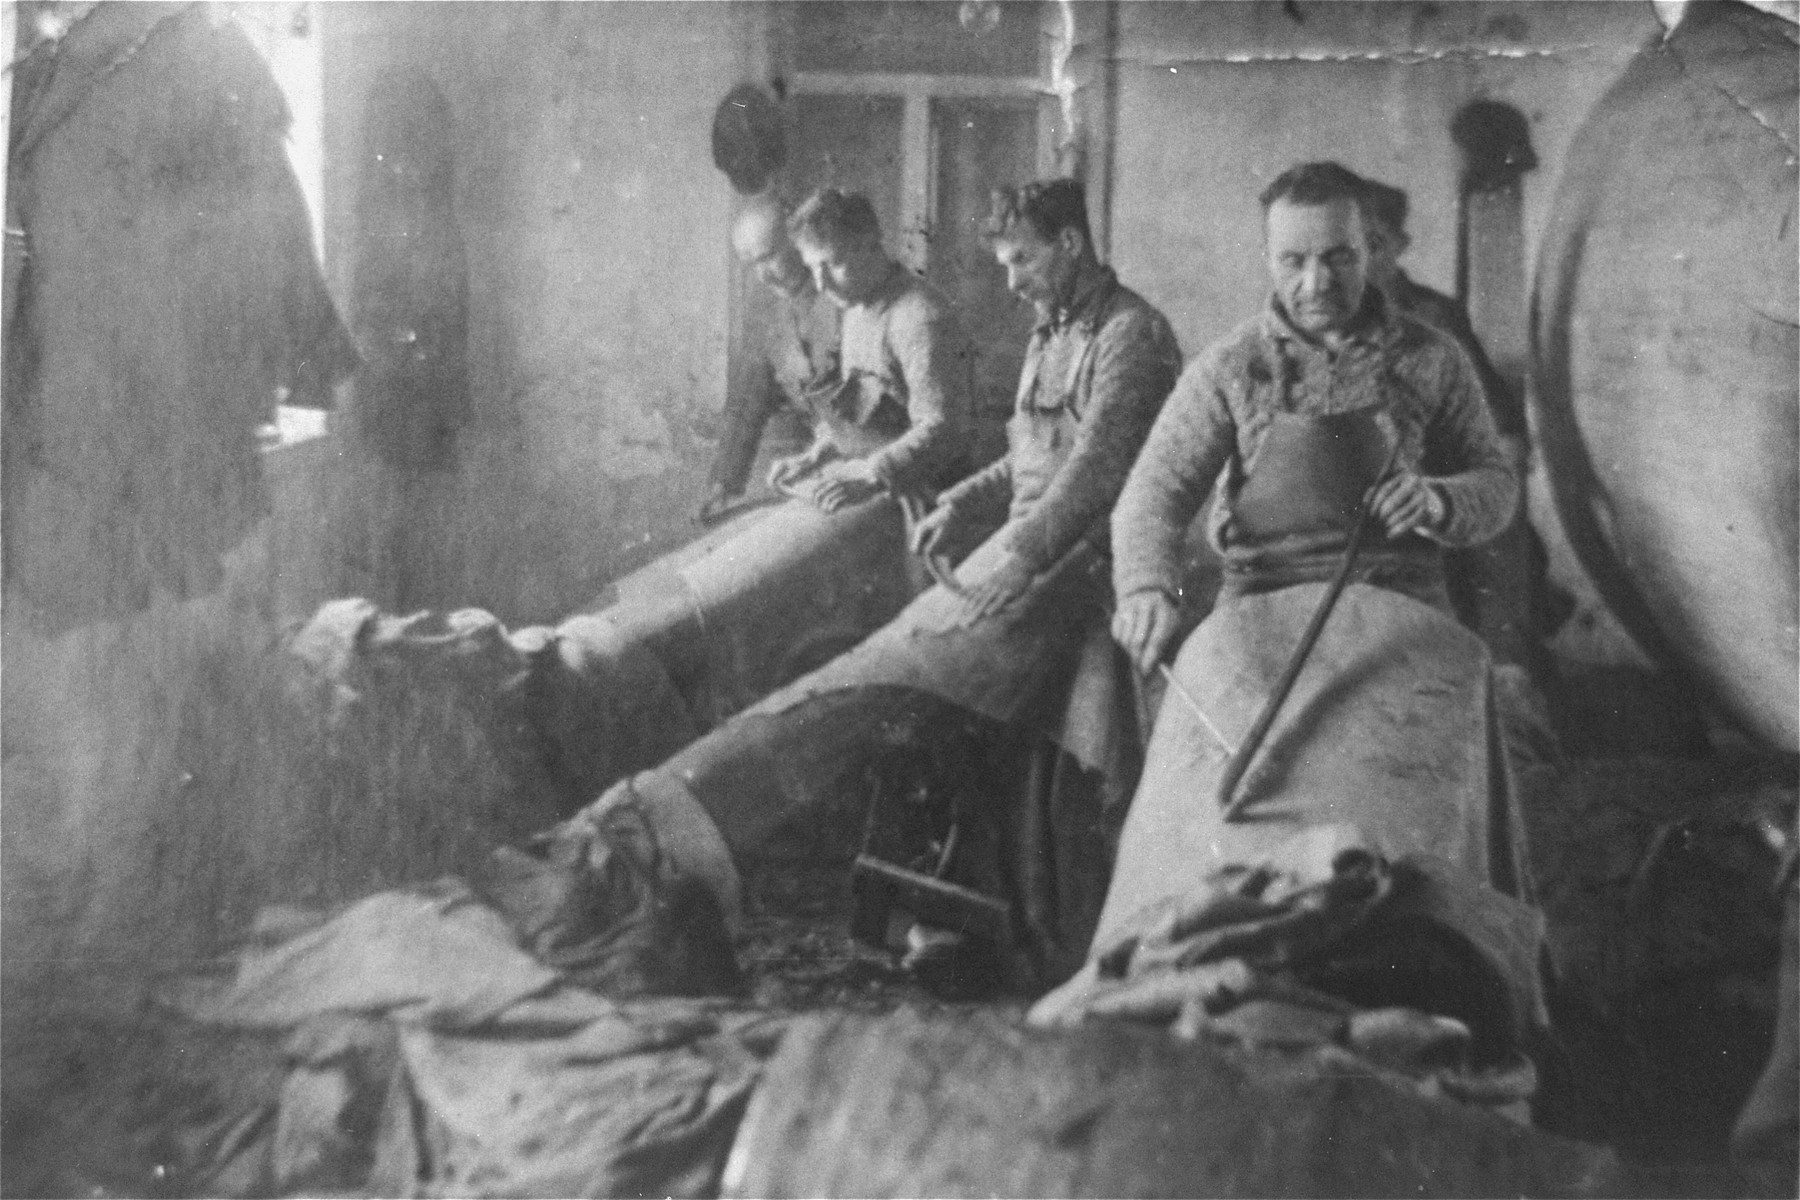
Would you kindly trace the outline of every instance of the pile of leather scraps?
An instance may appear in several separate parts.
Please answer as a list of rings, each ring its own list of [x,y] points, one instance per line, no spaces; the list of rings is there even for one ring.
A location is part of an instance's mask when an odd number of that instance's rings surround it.
[[[491,854],[475,886],[502,913],[530,954],[571,982],[616,997],[647,995],[737,995],[745,988],[728,931],[736,916],[725,909],[707,880],[692,873],[654,826],[655,796],[647,813],[645,797],[629,784],[531,841],[523,849],[501,846]],[[721,886],[728,898],[737,890],[730,884]]]
[[[325,920],[305,914],[268,913],[256,941],[238,954],[230,980],[188,980],[163,998],[185,1017],[209,1026],[284,1032],[286,1071],[277,1093],[173,1141],[188,1148],[171,1181],[191,1195],[276,1195],[348,1190],[383,1195],[716,1195],[721,1166],[764,1060],[780,1037],[781,1023],[730,1003],[659,996],[619,999],[581,986],[525,949],[513,922],[454,879],[426,887],[378,893]],[[596,977],[641,983],[656,973],[617,967]],[[627,894],[628,912],[610,926],[632,927],[647,904]],[[630,876],[615,869],[610,894],[630,893]],[[613,958],[642,957],[646,948],[627,939]],[[605,956],[590,946],[578,958],[591,970]],[[571,912],[550,902],[537,912]]]
[[[1536,910],[1463,878],[1448,865],[1418,856],[1391,862],[1359,845],[1353,831],[1320,826],[1301,835],[1265,862],[1220,869],[1182,896],[1153,904],[1102,935],[1086,968],[1034,1006],[1028,1019],[1037,1025],[1065,1027],[1100,1018],[1155,1023],[1184,1039],[1208,1037],[1262,1047],[1345,1055],[1407,1077],[1422,1091],[1492,1105],[1519,1117],[1536,1084],[1536,1071],[1523,1049],[1546,1022],[1537,962],[1544,926]]]
[[[555,628],[532,626],[509,631],[494,615],[478,609],[390,615],[360,597],[328,601],[286,641],[286,651],[299,665],[336,753],[358,753],[359,741],[343,735],[374,709],[420,709],[420,695],[448,695],[476,722],[503,768],[557,816],[572,812],[620,777],[660,762],[701,732],[656,654],[602,622],[578,616]]]

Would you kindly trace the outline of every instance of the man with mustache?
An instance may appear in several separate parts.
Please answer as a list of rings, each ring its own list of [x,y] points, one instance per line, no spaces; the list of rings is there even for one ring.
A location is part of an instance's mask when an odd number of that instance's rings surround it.
[[[1395,590],[1450,613],[1443,568],[1443,548],[1472,545],[1497,535],[1513,517],[1518,483],[1494,428],[1473,366],[1451,338],[1397,313],[1368,279],[1369,247],[1360,205],[1365,183],[1336,162],[1306,163],[1285,171],[1263,193],[1266,261],[1274,289],[1268,308],[1191,362],[1159,418],[1114,510],[1115,636],[1146,674],[1163,660],[1176,631],[1183,532],[1223,474],[1208,532],[1224,563],[1218,602],[1332,578],[1349,538],[1348,521],[1312,521],[1293,511],[1310,505],[1305,491],[1319,482],[1279,453],[1287,444],[1331,442],[1316,435],[1321,422],[1366,421],[1386,449],[1399,442],[1391,467],[1368,492],[1373,517],[1384,534],[1360,554],[1355,580]],[[1239,512],[1245,498],[1256,500],[1255,512]]]
[[[1274,291],[1266,309],[1190,362],[1163,408],[1113,510],[1114,636],[1141,671],[1167,681],[1085,967],[1033,1009],[1032,1021],[1061,1026],[1124,1009],[1120,986],[1144,987],[1131,1002],[1205,1026],[1218,1004],[1298,980],[1354,1007],[1401,1006],[1462,1021],[1480,1045],[1469,1060],[1484,1071],[1516,1072],[1546,1014],[1536,964],[1543,919],[1533,908],[1518,800],[1502,760],[1490,658],[1480,640],[1455,621],[1445,589],[1443,551],[1494,536],[1512,518],[1518,488],[1469,359],[1447,335],[1399,314],[1367,279],[1368,246],[1360,204],[1363,180],[1336,163],[1319,162],[1288,169],[1262,193],[1266,264]],[[1223,562],[1217,603],[1175,654],[1185,531],[1210,496],[1209,535]],[[1291,915],[1257,907],[1292,884],[1298,912],[1337,909],[1347,924],[1292,943]],[[1350,896],[1402,895],[1437,897],[1379,929],[1342,906]],[[1242,1019],[1292,1034],[1297,1013],[1274,1016],[1283,1002]],[[1442,944],[1467,949],[1456,968],[1416,970]],[[1413,879],[1393,887],[1349,878],[1364,867]],[[1243,973],[1221,986],[1226,957]],[[1300,960],[1334,964],[1313,974]]]

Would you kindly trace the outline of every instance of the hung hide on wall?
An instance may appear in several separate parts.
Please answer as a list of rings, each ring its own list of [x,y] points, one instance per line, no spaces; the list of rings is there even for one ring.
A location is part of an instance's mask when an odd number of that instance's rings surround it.
[[[272,76],[241,31],[201,5],[99,4],[56,41],[43,43],[16,69],[7,216],[3,462],[4,555],[5,981],[10,994],[64,971],[133,972],[146,961],[199,948],[231,908],[224,898],[293,873],[253,861],[259,822],[304,808],[265,771],[283,727],[271,704],[259,704],[257,657],[273,639],[266,484],[258,431],[282,403],[322,406],[355,358],[312,257],[305,207],[284,153],[287,108]],[[103,1001],[124,991],[83,987],[67,998]],[[7,1034],[32,1011],[8,1007]]]
[[[16,82],[8,225],[24,234],[6,248],[19,270],[7,312],[4,495],[6,571],[45,627],[65,627],[143,610],[154,587],[181,598],[215,591],[222,577],[220,559],[268,509],[256,428],[273,418],[276,402],[323,406],[353,355],[311,256],[302,198],[282,150],[288,114],[282,96],[246,39],[231,26],[213,27],[203,9],[129,5],[104,9],[23,64]]]
[[[358,433],[377,455],[397,469],[449,466],[455,433],[471,416],[465,361],[467,287],[465,253],[452,202],[454,167],[449,108],[438,88],[423,73],[399,67],[378,79],[365,103],[363,148],[356,201],[357,245],[350,316],[363,365],[356,378],[355,401]]]

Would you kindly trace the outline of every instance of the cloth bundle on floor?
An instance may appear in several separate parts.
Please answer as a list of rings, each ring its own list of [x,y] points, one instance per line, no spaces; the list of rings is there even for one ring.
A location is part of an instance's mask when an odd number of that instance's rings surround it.
[[[1277,849],[1267,861],[1216,869],[1187,893],[1152,903],[1116,926],[1079,975],[1038,1002],[1029,1015],[1033,1024],[1062,1027],[1108,1018],[1164,1025],[1184,1040],[1208,1035],[1260,1047],[1342,1047],[1371,1064],[1408,1074],[1430,1091],[1501,1105],[1529,1098],[1536,1076],[1522,1049],[1543,1022],[1536,955],[1543,928],[1539,913],[1488,888],[1471,886],[1446,864],[1420,855],[1392,862],[1369,850],[1354,829],[1320,826]]]
[[[716,1194],[723,1161],[765,1057],[778,1039],[782,1021],[719,1001],[650,997],[622,1001],[579,986],[523,949],[509,917],[482,903],[462,884],[450,879],[430,887],[372,895],[328,920],[289,914],[281,941],[244,950],[230,982],[189,981],[165,997],[183,1015],[202,1024],[286,1032],[287,1073],[278,1094],[219,1123],[203,1137],[187,1137],[193,1161],[176,1164],[179,1182],[194,1194],[259,1195],[351,1190],[378,1195],[696,1196]],[[597,947],[595,931],[630,929],[655,902],[635,894],[623,920],[597,920],[578,956],[581,967],[610,981],[655,979],[657,974],[623,960],[656,955],[658,947],[620,935]],[[649,879],[644,862],[634,862],[631,880]]]

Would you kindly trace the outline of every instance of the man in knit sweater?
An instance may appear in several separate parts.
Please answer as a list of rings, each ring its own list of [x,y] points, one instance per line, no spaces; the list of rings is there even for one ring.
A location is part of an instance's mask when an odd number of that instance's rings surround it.
[[[972,408],[972,347],[951,307],[938,293],[886,253],[874,209],[865,196],[826,188],[809,197],[789,219],[793,243],[819,291],[843,309],[840,337],[840,379],[833,388],[810,391],[805,398],[818,423],[812,448],[771,465],[770,483],[790,486],[807,479],[812,500],[828,512],[861,503],[884,491],[902,498],[928,495],[967,472],[965,428]]]
[[[1221,987],[1216,973],[1148,979],[1142,1001],[1205,1027],[1225,990],[1254,994],[1324,946],[1284,959],[1206,924],[1218,910],[1253,911],[1276,927],[1285,923],[1256,907],[1288,882],[1321,885],[1349,863],[1380,863],[1423,880],[1436,898],[1389,927],[1358,926],[1371,948],[1368,966],[1293,975],[1353,1006],[1395,1005],[1453,1017],[1477,1032],[1471,1063],[1515,1065],[1546,1016],[1536,968],[1544,921],[1531,904],[1520,808],[1498,750],[1501,738],[1487,649],[1448,613],[1442,550],[1493,536],[1511,519],[1518,489],[1468,358],[1448,336],[1392,311],[1378,288],[1367,286],[1359,178],[1334,163],[1310,163],[1286,171],[1264,191],[1265,251],[1275,291],[1267,309],[1191,362],[1162,410],[1113,512],[1115,636],[1143,673],[1166,668],[1167,686],[1118,844],[1117,860],[1085,968],[1038,1009],[1039,1020],[1127,1010],[1119,994],[1121,964],[1149,944],[1146,962],[1198,962],[1169,948],[1169,929],[1189,928],[1225,941],[1246,982]],[[1209,531],[1224,567],[1217,604],[1165,665],[1177,628],[1182,537],[1216,485]],[[1425,969],[1406,929],[1429,929],[1431,945],[1459,945],[1457,968]],[[1266,1009],[1239,1028],[1290,1036],[1297,1023]],[[1352,545],[1361,548],[1348,584],[1332,590]]]
[[[1379,290],[1367,285],[1367,241],[1359,204],[1363,181],[1335,163],[1308,163],[1286,171],[1263,192],[1267,261],[1275,291],[1265,311],[1218,342],[1187,367],[1152,432],[1114,510],[1115,636],[1142,672],[1150,672],[1164,658],[1177,627],[1182,533],[1218,482],[1209,533],[1224,562],[1219,601],[1331,578],[1346,547],[1351,521],[1241,520],[1237,503],[1259,471],[1274,479],[1284,464],[1261,461],[1265,441],[1289,445],[1312,425],[1361,418],[1394,453],[1390,467],[1368,492],[1381,535],[1364,546],[1356,579],[1402,592],[1448,612],[1442,564],[1443,548],[1475,544],[1500,532],[1515,512],[1518,482],[1495,432],[1475,369],[1450,337],[1393,312]]]

